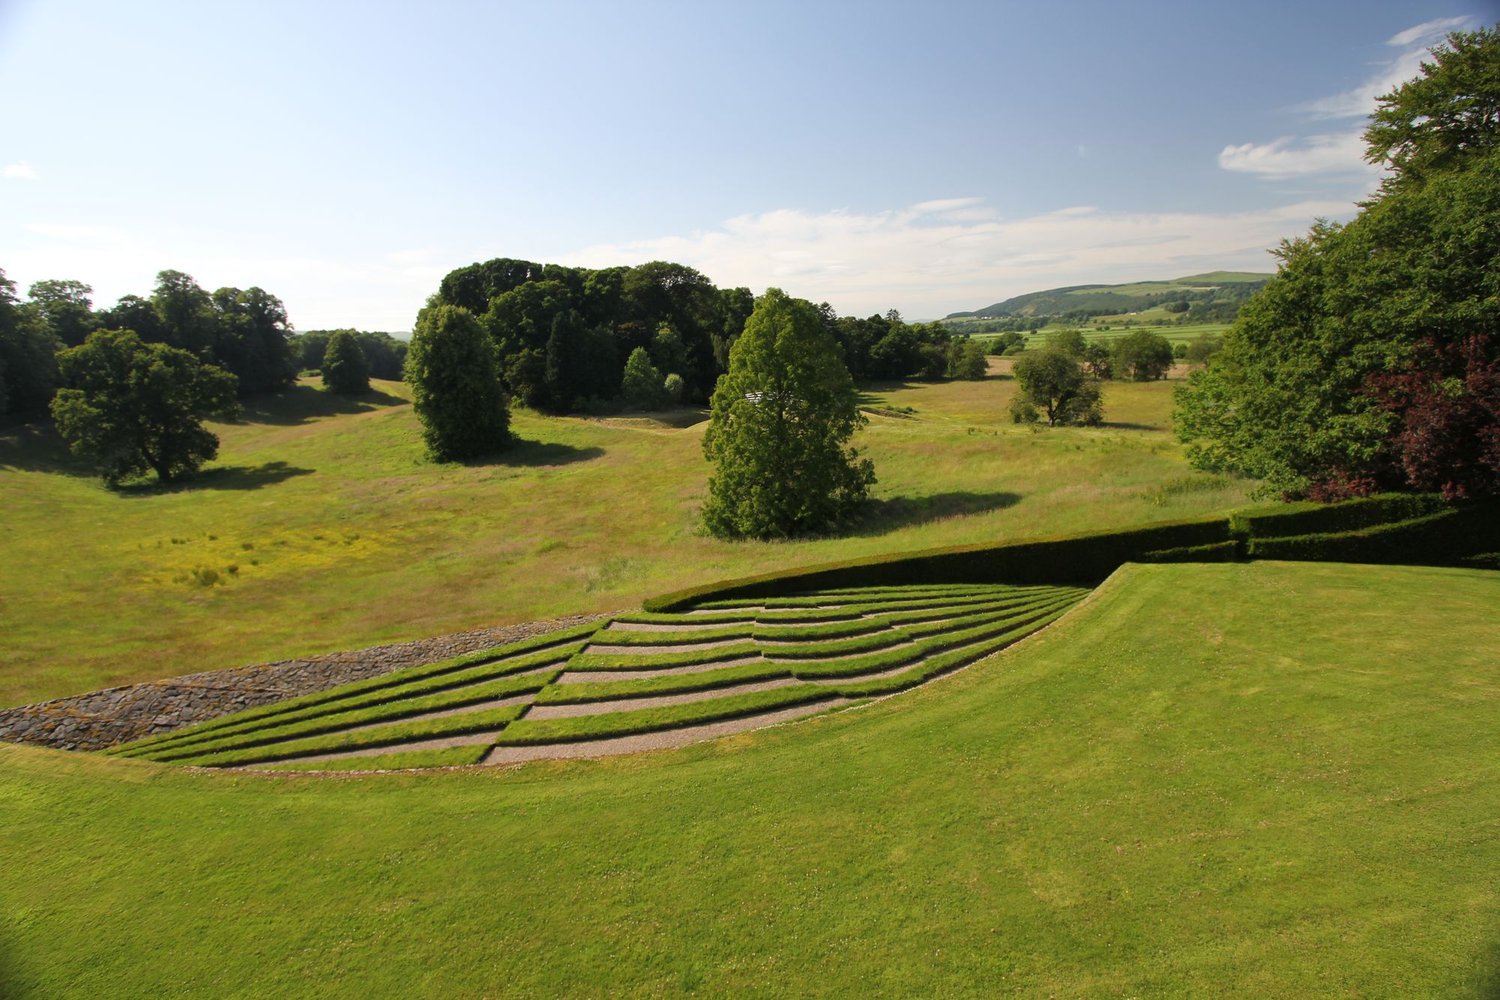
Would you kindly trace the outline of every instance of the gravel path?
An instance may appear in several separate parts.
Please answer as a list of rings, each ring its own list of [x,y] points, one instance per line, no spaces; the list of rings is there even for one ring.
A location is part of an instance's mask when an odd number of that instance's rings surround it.
[[[679,667],[635,670],[568,671],[560,676],[557,683],[584,683],[648,679],[666,676],[674,676],[704,672],[763,662],[763,658],[759,656],[748,656]]]

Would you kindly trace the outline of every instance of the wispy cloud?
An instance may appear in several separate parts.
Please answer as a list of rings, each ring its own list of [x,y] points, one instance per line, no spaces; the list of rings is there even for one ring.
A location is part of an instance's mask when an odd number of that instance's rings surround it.
[[[1295,106],[1292,110],[1314,121],[1360,120],[1360,125],[1337,132],[1283,137],[1269,142],[1228,145],[1218,155],[1219,165],[1226,170],[1257,175],[1274,180],[1314,176],[1364,175],[1372,179],[1380,172],[1363,161],[1363,122],[1377,107],[1377,98],[1394,90],[1400,84],[1419,75],[1421,63],[1429,57],[1431,47],[1444,39],[1449,32],[1474,25],[1475,18],[1466,16],[1429,20],[1392,36],[1385,44],[1400,51],[1378,65],[1359,85],[1337,94],[1315,98]]]
[[[1228,146],[1219,153],[1218,162],[1223,169],[1278,179],[1328,174],[1375,174],[1379,171],[1363,160],[1364,145],[1359,132],[1314,135],[1301,138],[1283,137],[1269,143]]]
[[[35,169],[27,161],[20,161],[15,163],[8,164],[0,169],[0,176],[5,179],[36,180],[38,175]]]
[[[1084,205],[1018,218],[955,219],[930,211],[933,201],[880,213],[773,211],[733,218],[709,230],[634,242],[591,246],[561,257],[562,262],[591,267],[659,259],[679,261],[700,269],[721,286],[783,287],[793,294],[830,303],[842,314],[866,314],[896,307],[912,317],[937,317],[957,310],[977,308],[1015,294],[1058,285],[1173,277],[1219,267],[1272,271],[1268,248],[1304,231],[1316,217],[1349,217],[1355,206],[1344,201],[1305,201],[1260,211],[1215,214],[1110,212]],[[989,211],[978,199],[967,199],[959,212]]]

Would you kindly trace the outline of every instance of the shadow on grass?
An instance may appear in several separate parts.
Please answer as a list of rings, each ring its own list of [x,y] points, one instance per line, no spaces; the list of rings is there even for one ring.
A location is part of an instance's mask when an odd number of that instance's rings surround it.
[[[506,450],[487,456],[466,461],[461,464],[471,467],[501,466],[538,467],[561,466],[592,460],[604,455],[604,449],[596,446],[580,448],[560,443],[549,443],[517,439]]]
[[[152,480],[122,484],[115,492],[124,497],[147,497],[171,493],[209,490],[230,491],[252,490],[279,483],[298,476],[311,474],[314,470],[289,465],[281,461],[272,461],[256,466],[218,466],[201,471],[191,479],[163,484]]]
[[[377,390],[355,396],[346,396],[322,390],[310,385],[300,384],[279,392],[249,397],[241,402],[242,411],[238,422],[288,426],[302,424],[318,418],[362,413],[396,406],[409,405],[409,401],[399,396]]]
[[[1021,501],[1021,495],[1008,492],[988,492],[954,491],[919,497],[897,497],[872,501],[868,504],[860,521],[851,533],[858,536],[880,535],[906,527],[956,516],[961,516],[1009,508]]]
[[[1161,425],[1130,422],[1105,421],[1099,425],[1102,429],[1124,430],[1157,431],[1166,431],[1166,427]]]
[[[57,473],[65,475],[92,476],[96,473],[91,464],[73,455],[54,427],[50,420],[39,420],[29,423],[0,426],[0,469]]]

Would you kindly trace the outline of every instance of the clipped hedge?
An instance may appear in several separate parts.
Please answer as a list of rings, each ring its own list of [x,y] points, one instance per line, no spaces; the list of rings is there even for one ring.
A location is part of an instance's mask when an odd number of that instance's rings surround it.
[[[677,610],[707,602],[723,602],[736,598],[777,596],[829,588],[960,583],[1051,584],[1096,585],[1126,561],[1139,561],[1145,554],[1233,541],[1227,516],[1159,524],[1133,529],[1001,544],[983,544],[932,550],[901,557],[875,557],[826,564],[808,569],[760,575],[661,595],[645,602],[646,610],[656,612]]]
[[[1323,505],[1303,502],[1247,509],[1230,514],[1231,528],[1236,535],[1248,538],[1286,537],[1345,532],[1416,519],[1450,509],[1438,494],[1400,494],[1388,493]]]
[[[1309,534],[1286,537],[1252,538],[1248,545],[1251,558],[1290,560],[1432,565],[1483,566],[1474,557],[1500,548],[1500,505],[1489,504],[1451,508],[1409,520],[1349,531]]]

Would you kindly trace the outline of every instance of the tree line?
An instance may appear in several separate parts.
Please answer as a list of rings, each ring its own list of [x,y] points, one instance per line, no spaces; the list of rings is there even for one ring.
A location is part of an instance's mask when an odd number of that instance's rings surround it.
[[[473,316],[494,347],[499,381],[507,395],[526,406],[553,413],[602,411],[626,405],[647,409],[671,402],[706,403],[719,377],[727,372],[731,351],[756,303],[749,288],[719,288],[694,268],[670,262],[592,269],[499,257],[459,268],[445,276],[428,306],[457,306]],[[865,318],[839,317],[827,303],[815,306],[820,323],[842,348],[850,374],[857,379],[976,378],[984,374],[983,350],[937,324],[908,324],[894,311]]]
[[[1307,235],[1280,245],[1278,274],[1246,306],[1219,354],[1179,392],[1175,426],[1195,467],[1236,472],[1263,480],[1267,492],[1290,498],[1332,500],[1388,489],[1438,490],[1451,498],[1500,496],[1500,117],[1500,30],[1499,26],[1449,35],[1416,77],[1381,97],[1364,135],[1367,160],[1389,171],[1379,190],[1346,225],[1318,221]]]

